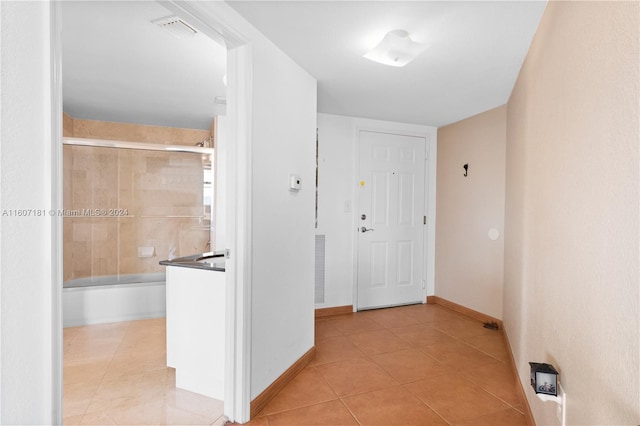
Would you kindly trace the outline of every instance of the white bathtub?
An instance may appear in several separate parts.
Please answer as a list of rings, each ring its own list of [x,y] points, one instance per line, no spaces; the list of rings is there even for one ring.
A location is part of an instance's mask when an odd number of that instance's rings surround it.
[[[64,283],[63,294],[63,326],[67,327],[162,317],[166,316],[166,283],[165,272],[159,273],[137,274],[114,276],[106,276],[71,280]]]

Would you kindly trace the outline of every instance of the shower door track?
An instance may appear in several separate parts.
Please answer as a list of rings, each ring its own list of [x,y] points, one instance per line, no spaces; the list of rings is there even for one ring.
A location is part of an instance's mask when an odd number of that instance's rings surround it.
[[[157,144],[155,143],[137,142],[114,140],[91,139],[87,138],[63,137],[63,145],[70,145],[111,148],[132,149],[157,151],[191,153],[210,154],[214,154],[214,148],[194,146]]]

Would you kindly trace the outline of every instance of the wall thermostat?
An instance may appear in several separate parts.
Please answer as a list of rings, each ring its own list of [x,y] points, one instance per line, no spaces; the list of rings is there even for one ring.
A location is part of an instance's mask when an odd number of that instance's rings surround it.
[[[289,190],[292,191],[299,191],[301,188],[301,180],[300,176],[291,174],[289,181],[290,179]]]

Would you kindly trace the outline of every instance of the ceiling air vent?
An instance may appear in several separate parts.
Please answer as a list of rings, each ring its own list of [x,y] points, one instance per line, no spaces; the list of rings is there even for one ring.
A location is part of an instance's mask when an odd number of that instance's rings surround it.
[[[174,37],[181,39],[190,38],[194,37],[197,32],[194,28],[176,16],[167,16],[169,17],[159,18],[150,22],[154,24],[169,31]]]

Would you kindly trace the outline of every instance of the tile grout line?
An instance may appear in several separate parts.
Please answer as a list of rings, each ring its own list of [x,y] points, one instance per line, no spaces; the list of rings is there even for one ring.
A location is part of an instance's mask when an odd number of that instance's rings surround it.
[[[346,403],[342,398],[343,397],[338,397],[338,398],[341,403],[350,414],[357,424],[361,426],[362,424],[357,417]]]
[[[427,407],[437,415],[446,423],[451,426],[453,424],[449,421],[438,412],[435,408],[431,407],[428,403],[418,396],[414,394],[408,389],[406,388],[404,384],[402,386],[405,391],[415,398],[421,403]]]
[[[271,413],[261,416],[259,412],[256,418],[261,417],[266,418],[275,415],[280,414],[302,408],[310,407],[316,405],[325,403],[337,400],[341,399],[340,398],[335,390],[326,380],[322,374],[318,370],[316,372],[327,386],[329,386],[335,397],[335,399],[333,399],[311,403],[312,404],[305,404],[301,406],[285,409]],[[315,366],[309,366],[304,369],[310,368],[315,370]]]
[[[115,351],[110,359],[106,369],[99,381],[97,386],[93,392],[88,404],[84,409],[82,413],[77,415],[82,417],[80,421],[82,424],[82,421],[92,403],[93,403],[95,396],[100,388],[106,374],[115,354]],[[73,338],[72,337],[72,342],[78,338],[79,330]],[[64,369],[64,353],[63,355],[63,371]],[[64,384],[64,370],[63,372],[63,386]],[[86,325],[82,328],[87,327]],[[121,342],[117,345],[119,346]],[[70,344],[71,347],[71,341]],[[64,417],[64,412],[63,415]]]
[[[358,425],[362,425],[362,424],[357,417],[346,403],[343,398],[349,397],[354,395],[350,395],[340,396],[334,388],[326,379],[322,373],[318,371],[318,373],[322,379],[330,388],[334,393],[338,399],[348,411],[354,419]]]
[[[93,413],[87,413],[87,411],[94,401],[99,389],[100,389],[105,381],[105,378],[112,364],[116,354],[121,345],[127,330],[131,324],[127,323],[121,336],[120,336],[118,345],[109,360],[109,362],[92,397],[83,414],[80,423],[83,423],[85,415]],[[115,420],[111,416],[106,410],[101,410],[108,417],[110,421],[116,424]]]
[[[481,384],[477,383],[472,379],[468,377],[462,373],[463,378],[481,389],[507,405],[511,408],[519,412],[523,413],[515,407],[518,405],[522,404],[522,401],[519,401],[519,403],[514,405],[506,401],[499,396],[495,394],[489,390],[484,388]]]
[[[510,366],[510,360],[502,360],[478,347],[471,344],[451,334],[444,330],[436,328],[435,329],[440,332],[478,351],[490,357],[503,364]],[[506,404],[511,408],[520,413],[524,415],[525,413],[518,409],[513,405],[503,400],[503,399],[484,388],[475,382],[472,381],[470,382],[479,387],[484,391],[488,393],[502,402]],[[430,354],[426,353],[424,354],[428,356],[432,356]],[[440,362],[440,361],[433,357],[432,358]],[[521,400],[518,404],[522,404]],[[479,333],[478,336],[482,336]]]
[[[439,329],[436,328],[436,330],[458,341],[459,342],[464,344],[488,356],[502,363],[506,363],[506,361],[502,360],[491,354],[480,348],[469,343],[465,341],[460,338],[448,333],[449,332]],[[479,337],[482,334],[478,334]],[[430,345],[425,345],[428,346]]]

